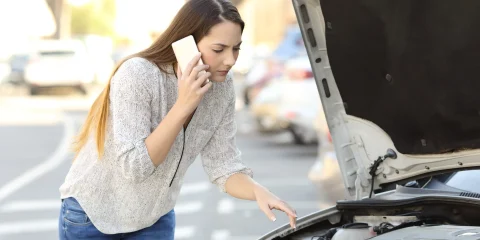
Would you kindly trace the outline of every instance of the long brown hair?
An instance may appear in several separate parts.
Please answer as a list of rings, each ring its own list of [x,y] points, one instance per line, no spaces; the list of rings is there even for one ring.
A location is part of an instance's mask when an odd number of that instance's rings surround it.
[[[110,85],[113,76],[120,66],[127,60],[134,57],[142,57],[154,63],[159,66],[161,71],[170,74],[165,66],[176,64],[177,61],[171,46],[172,43],[189,35],[192,35],[197,43],[208,34],[210,29],[215,25],[224,21],[229,21],[239,24],[243,33],[244,23],[236,7],[228,0],[188,0],[179,11],[167,29],[153,42],[151,46],[140,52],[132,55],[119,62],[111,75],[107,85],[91,106],[90,110],[83,126],[76,138],[74,144],[74,151],[77,155],[86,143],[91,132],[95,130],[95,138],[99,157],[103,156],[106,130],[106,123],[108,118]]]

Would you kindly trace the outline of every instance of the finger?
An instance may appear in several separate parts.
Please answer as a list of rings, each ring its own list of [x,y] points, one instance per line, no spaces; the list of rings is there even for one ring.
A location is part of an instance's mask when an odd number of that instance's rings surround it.
[[[296,228],[296,217],[297,219],[296,211],[292,209],[289,205],[284,202],[280,202],[273,207],[284,212],[288,215],[291,227],[294,228]]]
[[[197,66],[198,63],[201,57],[201,53],[199,53],[201,52],[197,53],[187,65],[184,71],[184,72],[187,76],[190,75],[191,72],[195,66]]]
[[[207,83],[196,92],[200,95],[204,95],[212,86],[213,85],[212,82],[209,82]]]
[[[211,75],[211,73],[209,72],[203,72],[205,73],[200,73],[200,77],[198,77],[195,81],[193,85],[197,88],[197,87],[199,88],[203,86],[204,86],[204,85],[206,81]]]
[[[297,216],[295,210],[292,209],[289,205],[284,202],[280,202],[274,206],[276,208],[286,213],[286,214],[290,216],[288,217],[292,217],[296,218]]]
[[[197,79],[200,73],[200,72],[205,71],[210,67],[207,65],[197,65],[199,66],[195,66],[191,72],[189,76],[189,77],[193,79]]]
[[[290,225],[292,228],[296,228],[296,218],[295,217],[289,216],[290,224]]]
[[[276,218],[274,214],[271,210],[269,206],[267,205],[261,205],[260,208],[266,215],[271,221],[276,221]]]

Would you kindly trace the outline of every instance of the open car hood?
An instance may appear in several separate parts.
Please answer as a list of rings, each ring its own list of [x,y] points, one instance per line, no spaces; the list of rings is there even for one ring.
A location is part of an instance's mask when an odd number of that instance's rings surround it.
[[[328,125],[332,136],[339,165],[348,194],[348,198],[360,199],[370,194],[372,183],[375,189],[442,172],[480,167],[480,39],[480,1],[472,0],[301,0],[293,0],[294,6],[312,67]]]

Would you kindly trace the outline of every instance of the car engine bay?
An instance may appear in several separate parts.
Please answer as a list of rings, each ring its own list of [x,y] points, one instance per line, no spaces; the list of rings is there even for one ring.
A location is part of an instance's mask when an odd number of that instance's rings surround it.
[[[412,222],[407,221],[397,225],[392,224],[388,222],[382,222],[381,224],[371,227],[366,223],[357,223],[344,225],[340,228],[334,228],[328,231],[322,236],[315,236],[309,239],[316,240],[362,240],[366,239],[383,240],[391,240],[395,239],[410,240],[416,240],[420,239],[425,240],[436,240],[440,239],[445,240],[454,240],[458,239],[467,240],[478,240],[480,237],[480,227],[447,225],[436,222],[429,223],[429,221],[420,220],[410,221]]]
[[[302,240],[362,240],[366,239],[381,240],[392,240],[396,239],[413,240],[440,240],[480,240],[480,202],[475,199],[434,196],[425,196],[417,198],[404,200],[391,200],[365,199],[361,201],[340,201],[335,208],[339,211],[334,215],[326,216],[322,219],[309,226],[289,234],[282,238],[273,238],[277,239]]]

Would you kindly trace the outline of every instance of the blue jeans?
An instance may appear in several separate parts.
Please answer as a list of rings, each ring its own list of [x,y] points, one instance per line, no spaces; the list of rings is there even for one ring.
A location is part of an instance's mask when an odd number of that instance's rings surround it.
[[[148,240],[153,239],[170,240],[174,240],[175,220],[175,214],[173,210],[163,216],[153,225],[147,228],[135,232],[114,234],[103,234],[95,227],[77,201],[73,198],[68,198],[63,200],[59,218],[59,240],[66,240],[90,239],[95,240],[114,240],[118,239],[133,240]]]

